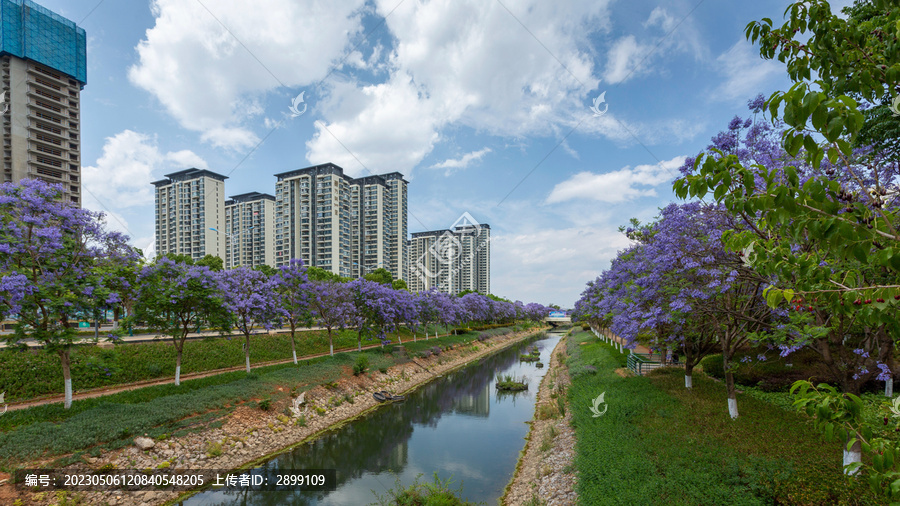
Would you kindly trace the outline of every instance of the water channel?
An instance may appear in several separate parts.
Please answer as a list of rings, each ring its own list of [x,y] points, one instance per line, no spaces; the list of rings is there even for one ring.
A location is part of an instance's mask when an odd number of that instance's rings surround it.
[[[454,490],[462,484],[461,496],[470,501],[495,504],[512,476],[530,426],[525,423],[533,417],[537,389],[548,367],[539,368],[533,363],[520,362],[519,356],[532,346],[540,349],[541,363],[550,365],[550,354],[563,334],[553,332],[545,337],[523,342],[439,378],[411,393],[405,402],[386,405],[344,426],[272,459],[258,469],[337,469],[337,490],[328,492],[234,491],[210,489],[188,498],[183,505],[363,505],[378,501],[375,493],[383,496],[400,481],[403,486],[411,485],[418,474],[423,474],[420,482],[431,482],[435,471],[441,479],[452,478]],[[500,376],[509,374],[527,378],[528,391],[513,393],[498,393],[495,385]]]

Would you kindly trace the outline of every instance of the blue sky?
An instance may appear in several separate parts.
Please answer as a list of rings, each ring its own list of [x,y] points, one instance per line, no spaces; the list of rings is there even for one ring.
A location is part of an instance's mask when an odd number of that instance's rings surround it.
[[[88,0],[45,0],[39,3],[85,27],[88,38],[88,82],[82,94],[82,140],[85,207],[110,213],[109,227],[128,232],[136,246],[146,250],[153,240],[153,188],[150,182],[187,167],[207,168],[227,176],[226,195],[255,191],[274,193],[275,173],[327,162],[337,163],[352,176],[399,171],[409,179],[409,232],[447,228],[465,211],[492,228],[492,293],[510,298],[571,306],[587,282],[597,276],[627,241],[616,229],[633,217],[648,221],[673,197],[670,183],[683,157],[697,154],[734,115],[747,116],[746,100],[790,86],[779,62],[765,62],[742,37],[746,23],[767,16],[779,23],[788,1],[730,2],[721,1],[495,0],[348,0],[160,0],[148,3]],[[302,91],[306,112],[292,117],[290,105]],[[600,116],[591,111],[594,100],[604,92]]]

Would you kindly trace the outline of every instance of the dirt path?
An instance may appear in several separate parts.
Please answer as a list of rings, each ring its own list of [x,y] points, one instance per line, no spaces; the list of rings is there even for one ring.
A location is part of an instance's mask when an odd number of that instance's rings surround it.
[[[104,396],[126,391],[157,385],[174,383],[174,376],[125,384],[124,385],[86,390],[73,394],[73,401]],[[8,411],[28,408],[41,405],[55,403],[62,403],[65,399],[64,395],[53,395],[15,403],[8,403]],[[245,370],[245,365],[231,367],[181,375],[181,381],[203,378],[229,372]],[[252,364],[251,369],[273,365],[292,363],[294,359],[290,359],[263,362]],[[327,352],[298,357],[298,362],[329,355],[328,351]],[[335,349],[335,353],[353,352],[357,351],[357,347]],[[363,350],[380,347],[380,344],[362,346]]]

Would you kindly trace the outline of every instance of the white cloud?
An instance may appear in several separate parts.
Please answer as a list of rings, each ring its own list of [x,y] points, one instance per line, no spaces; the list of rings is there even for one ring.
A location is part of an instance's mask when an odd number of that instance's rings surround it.
[[[155,0],[151,7],[156,22],[136,48],[140,62],[128,69],[131,82],[153,94],[182,127],[202,133],[202,139],[216,146],[236,149],[252,147],[259,139],[246,125],[247,120],[261,113],[260,95],[283,86],[292,87],[305,86],[322,79],[344,51],[349,39],[361,31],[359,11],[365,0],[313,0],[301,2],[290,0],[260,0],[251,4],[237,0],[221,0],[204,4],[179,0]]]
[[[429,167],[429,168],[440,169],[447,169],[445,172],[445,176],[449,176],[455,172],[455,169],[465,169],[474,161],[480,161],[483,157],[483,156],[493,151],[489,148],[483,148],[483,149],[465,154],[460,159],[449,159]]]
[[[358,168],[361,163],[376,173],[383,167],[408,173],[431,151],[447,125],[464,126],[502,136],[553,135],[576,124],[573,113],[584,111],[583,97],[600,82],[594,75],[591,50],[586,38],[589,33],[605,30],[608,23],[607,1],[579,0],[565,3],[531,2],[511,7],[512,15],[500,3],[477,0],[443,0],[397,3],[385,0],[376,2],[378,15],[384,16],[395,42],[391,51],[385,56],[391,77],[379,84],[343,82],[329,88],[332,95],[320,109],[325,119],[307,145],[309,162],[318,163],[326,159]],[[361,57],[352,59],[358,66]]]
[[[614,84],[622,82],[638,73],[640,69],[638,67],[642,59],[646,57],[651,50],[652,46],[638,43],[634,35],[628,35],[618,40],[608,51],[608,62],[604,77],[607,82]]]
[[[763,60],[756,49],[745,40],[740,40],[716,59],[717,63],[726,80],[713,93],[713,98],[725,101],[750,99],[765,88],[766,83],[776,76],[783,74],[783,66],[775,60]]]
[[[84,195],[84,207],[97,211],[112,212],[130,207],[148,205],[152,204],[154,196],[151,182],[160,177],[162,172],[191,167],[206,169],[208,164],[199,156],[190,150],[162,153],[157,146],[155,137],[125,129],[116,135],[106,138],[102,153],[93,166],[86,166],[82,168]],[[117,220],[111,219],[110,224],[114,224]]]
[[[322,105],[324,114],[332,118],[328,123],[317,121],[315,134],[307,143],[307,159],[314,164],[331,161],[344,168],[349,175],[356,176],[382,173],[399,170],[406,173],[430,152],[439,138],[437,119],[431,108],[432,104],[420,98],[420,92],[410,76],[397,72],[385,83],[356,88],[345,83],[334,87],[334,91]]]
[[[492,269],[492,293],[516,297],[526,301],[538,301],[544,303],[555,303],[567,306],[574,303],[582,289],[582,285],[574,286],[564,280],[574,280],[578,283],[584,283],[595,278],[603,269],[608,268],[609,262],[619,251],[629,245],[628,239],[616,230],[608,227],[579,228],[549,228],[520,233],[496,235],[491,239]]]
[[[597,174],[589,172],[581,172],[556,185],[547,198],[546,203],[557,203],[575,199],[587,199],[610,203],[616,203],[628,201],[641,197],[651,197],[658,196],[654,187],[672,180],[677,176],[677,169],[684,163],[685,157],[681,156],[653,165],[640,165],[633,168],[627,166],[615,171]]]
[[[612,84],[620,83],[640,75],[654,72],[654,61],[664,61],[666,56],[677,51],[690,54],[697,60],[703,60],[708,55],[705,46],[701,43],[699,34],[687,18],[683,20],[672,15],[664,7],[656,7],[643,25],[645,29],[656,29],[654,34],[646,36],[646,40],[640,40],[633,34],[621,37],[613,43],[607,53],[607,63],[604,73],[605,80]]]

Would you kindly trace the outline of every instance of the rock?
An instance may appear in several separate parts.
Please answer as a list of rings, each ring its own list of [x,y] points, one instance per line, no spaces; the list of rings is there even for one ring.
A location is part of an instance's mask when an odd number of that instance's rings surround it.
[[[134,444],[141,450],[148,450],[154,447],[156,443],[152,439],[145,437],[138,437],[134,439]]]

